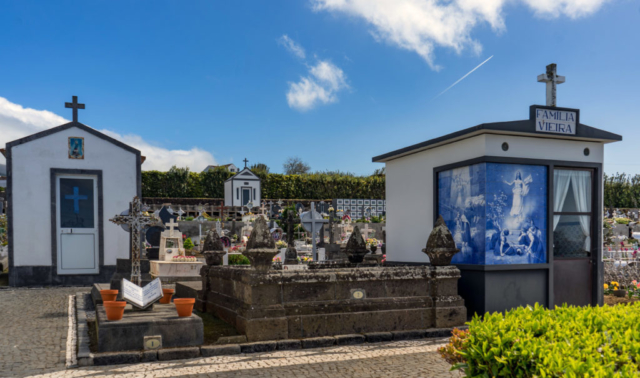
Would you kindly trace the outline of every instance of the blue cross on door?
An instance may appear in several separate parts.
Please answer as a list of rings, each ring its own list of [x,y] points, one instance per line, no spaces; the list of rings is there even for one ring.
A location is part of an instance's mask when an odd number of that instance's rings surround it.
[[[73,195],[65,195],[65,199],[72,200],[74,201],[74,213],[78,215],[80,211],[79,206],[79,201],[82,200],[86,200],[89,198],[85,195],[80,195],[79,192],[79,188],[74,186],[73,191]]]

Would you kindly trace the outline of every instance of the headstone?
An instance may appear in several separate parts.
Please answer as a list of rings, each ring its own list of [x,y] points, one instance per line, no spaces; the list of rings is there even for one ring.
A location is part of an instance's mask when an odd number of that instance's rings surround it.
[[[323,219],[322,215],[315,210],[315,205],[312,201],[310,211],[302,213],[300,220],[302,225],[304,229],[311,233],[312,246],[313,260],[317,262],[318,261],[316,241],[316,236],[323,224],[328,222],[328,220]]]
[[[146,241],[152,246],[147,249],[147,257],[151,260],[157,260],[159,257],[159,253],[161,237],[162,232],[166,230],[166,227],[160,226],[151,226],[146,231]],[[163,225],[169,223],[171,219],[177,220],[177,214],[171,214],[164,205],[158,212],[157,216],[159,217]]]
[[[287,235],[287,249],[285,253],[285,258],[284,265],[292,264],[293,265],[298,264],[297,256],[297,252],[295,246],[294,231],[295,225],[299,223],[299,220],[294,219],[292,212],[288,212],[288,217],[286,221]]]

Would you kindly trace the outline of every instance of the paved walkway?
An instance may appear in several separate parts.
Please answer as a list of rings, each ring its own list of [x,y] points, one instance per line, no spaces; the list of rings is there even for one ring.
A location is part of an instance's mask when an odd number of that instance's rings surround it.
[[[0,377],[21,376],[59,370],[64,369],[66,356],[66,343],[68,327],[68,310],[69,296],[81,291],[88,292],[90,288],[57,288],[53,289],[24,289],[0,290],[0,355]]]
[[[100,367],[89,367],[66,370],[64,366],[66,345],[68,296],[81,291],[88,291],[88,288],[56,288],[58,289],[0,290],[0,315],[5,322],[0,330],[0,377],[17,376],[60,377],[257,377],[399,377],[403,378],[420,377],[461,377],[460,372],[449,372],[449,365],[438,356],[436,349],[442,345],[442,341],[421,340],[292,351],[285,351],[174,361]]]

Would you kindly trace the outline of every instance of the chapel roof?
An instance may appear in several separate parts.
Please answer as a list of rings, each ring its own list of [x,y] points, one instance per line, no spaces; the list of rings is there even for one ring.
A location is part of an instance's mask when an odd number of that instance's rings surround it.
[[[531,108],[532,119],[504,122],[484,123],[439,137],[383,154],[372,158],[372,162],[385,162],[461,140],[483,134],[488,134],[522,136],[542,138],[572,140],[576,140],[605,143],[610,143],[622,140],[622,136],[603,130],[583,124],[578,122],[575,135],[570,135],[536,132],[533,116],[534,109],[542,106],[532,105]],[[560,108],[556,110],[579,111],[578,109]]]

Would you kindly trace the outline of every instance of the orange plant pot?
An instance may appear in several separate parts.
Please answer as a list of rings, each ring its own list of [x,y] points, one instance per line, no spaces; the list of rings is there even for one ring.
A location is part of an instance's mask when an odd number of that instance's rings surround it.
[[[123,316],[126,303],[125,301],[108,301],[104,302],[104,306],[106,314],[108,320],[113,321],[121,320]]]
[[[111,301],[115,301],[117,297],[119,291],[117,290],[100,290],[100,292],[103,303],[106,302]]]
[[[174,295],[175,289],[162,289],[163,293],[163,299],[162,297],[159,301],[159,303],[164,304],[169,304],[171,301],[172,296]]]
[[[175,298],[174,303],[179,317],[187,317],[191,316],[195,302],[195,298]]]

